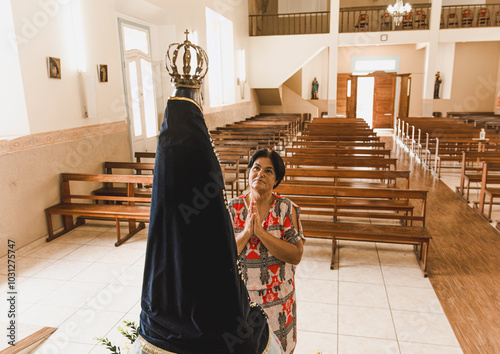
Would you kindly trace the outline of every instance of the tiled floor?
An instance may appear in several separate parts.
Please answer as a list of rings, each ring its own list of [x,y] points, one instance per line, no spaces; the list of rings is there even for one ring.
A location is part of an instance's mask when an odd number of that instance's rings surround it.
[[[410,246],[341,242],[337,269],[330,270],[331,243],[324,240],[308,239],[303,259],[297,270],[296,280],[299,328],[297,354],[314,353],[317,349],[323,353],[462,353],[459,345],[428,279],[423,277]],[[103,347],[96,344],[95,337],[106,337],[121,346],[127,342],[116,329],[124,320],[138,322],[140,310],[140,295],[147,231],[142,231],[117,249],[113,244],[117,234],[112,223],[91,222],[58,239],[26,252],[19,249],[17,263],[19,340],[45,325],[59,328],[35,353],[110,353]],[[7,291],[6,262],[5,256],[0,263],[0,292],[5,300]],[[2,301],[0,327],[6,328],[6,301]],[[7,346],[3,335],[0,350]]]

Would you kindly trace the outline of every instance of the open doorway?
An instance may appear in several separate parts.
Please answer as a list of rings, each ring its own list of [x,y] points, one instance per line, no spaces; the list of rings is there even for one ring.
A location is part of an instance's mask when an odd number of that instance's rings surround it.
[[[390,77],[384,77],[383,73],[390,73],[397,74],[399,71],[400,56],[371,56],[369,57],[352,57],[351,64],[352,73],[357,76],[356,107],[356,117],[362,118],[373,128],[392,128],[395,113],[396,101],[395,103],[396,81]],[[372,76],[371,73],[377,73],[381,75]]]
[[[374,77],[359,77],[357,87],[357,96],[358,98],[356,108],[357,118],[363,118],[371,128],[373,124],[373,115],[374,81]]]
[[[129,122],[132,154],[138,151],[155,151],[158,132],[154,71],[151,56],[150,34],[149,27],[119,18],[120,40],[123,65],[124,82]]]

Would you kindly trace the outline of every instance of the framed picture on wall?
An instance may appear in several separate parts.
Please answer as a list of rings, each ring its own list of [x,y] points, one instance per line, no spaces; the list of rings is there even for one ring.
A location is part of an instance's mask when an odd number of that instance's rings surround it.
[[[60,58],[51,57],[47,57],[47,62],[48,74],[49,78],[57,79],[61,79],[61,69]]]
[[[102,65],[97,65],[98,72],[99,82],[108,82],[108,66],[106,65],[104,65],[100,64]]]

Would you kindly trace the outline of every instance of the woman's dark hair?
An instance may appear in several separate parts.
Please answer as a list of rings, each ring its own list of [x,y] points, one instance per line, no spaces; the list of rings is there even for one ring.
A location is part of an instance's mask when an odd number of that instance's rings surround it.
[[[285,166],[283,161],[280,155],[276,151],[266,148],[262,148],[264,149],[260,149],[253,154],[249,161],[247,171],[249,172],[253,166],[256,160],[261,157],[269,158],[272,162],[276,177],[276,181],[273,189],[277,187],[282,180],[285,174]]]

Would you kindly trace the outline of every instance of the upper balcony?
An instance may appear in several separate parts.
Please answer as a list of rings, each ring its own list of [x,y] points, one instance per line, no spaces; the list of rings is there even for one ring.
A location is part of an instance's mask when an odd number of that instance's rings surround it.
[[[356,7],[344,7],[339,10],[339,33],[366,32],[393,31],[429,30],[431,3],[423,4],[413,4],[411,12],[403,16],[400,23],[396,23],[388,12],[386,6]],[[314,12],[286,13],[255,15],[249,15],[249,36],[288,35],[330,33],[330,11],[318,11]],[[500,26],[500,4],[484,4],[480,5],[467,5],[443,6],[441,10],[440,29],[452,28],[491,27]]]

